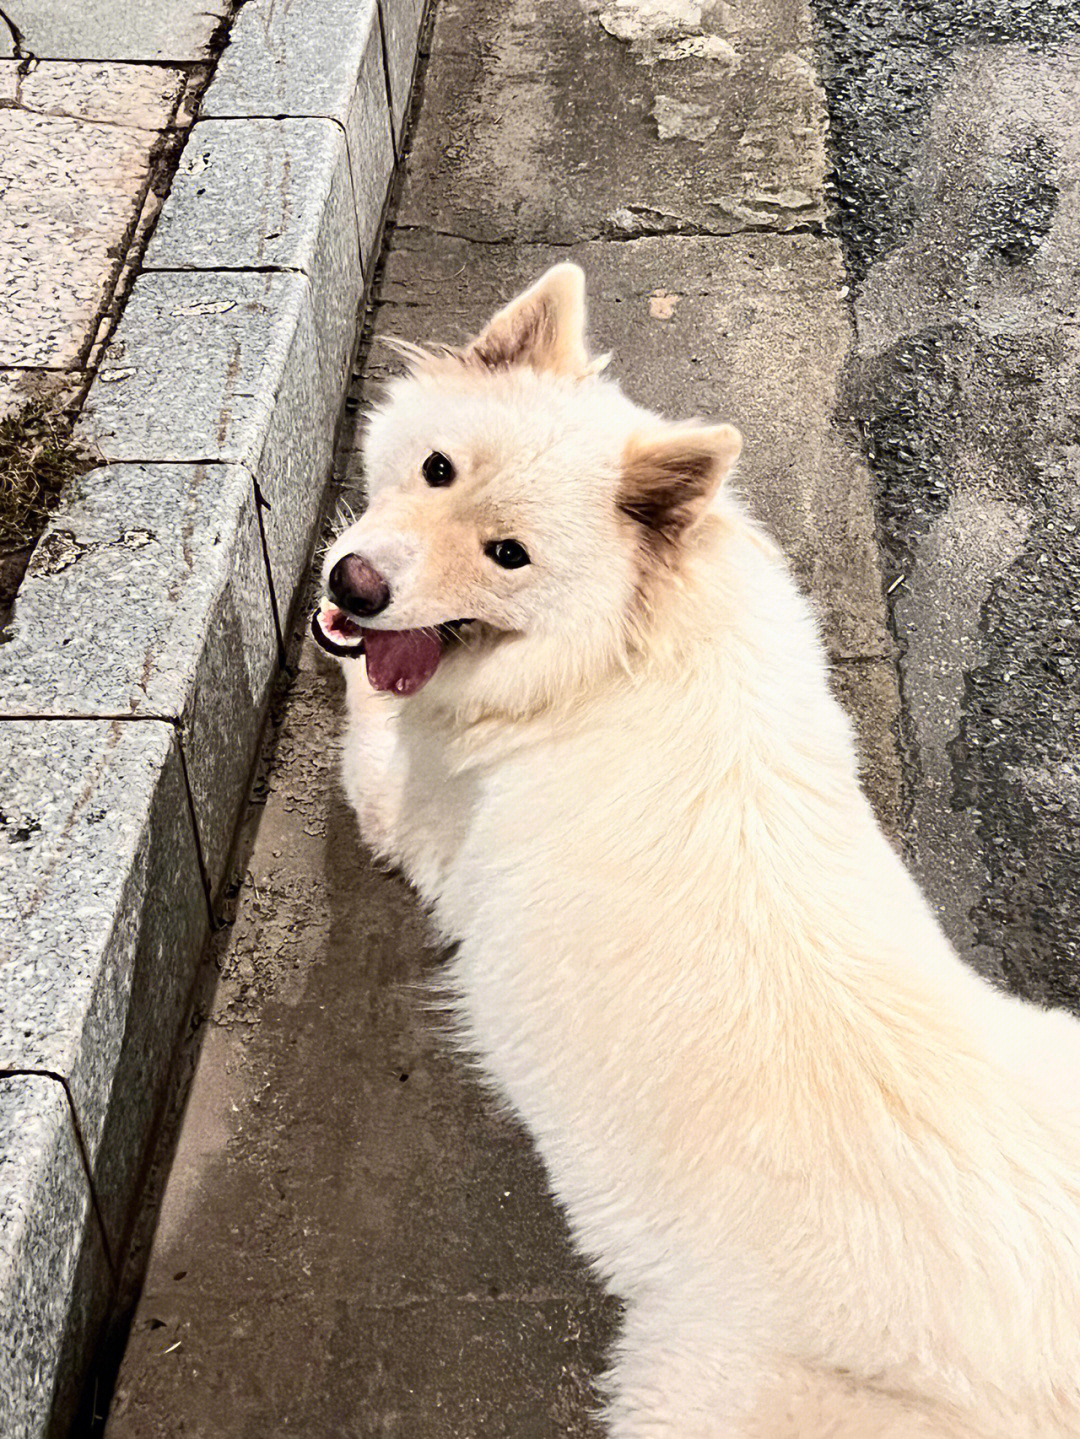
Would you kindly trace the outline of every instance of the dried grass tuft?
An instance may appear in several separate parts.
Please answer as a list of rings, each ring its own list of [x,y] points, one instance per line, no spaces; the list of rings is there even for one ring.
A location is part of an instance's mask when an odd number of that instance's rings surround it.
[[[19,411],[0,420],[0,545],[17,546],[30,544],[40,532],[69,479],[93,467],[95,462],[71,436],[72,419],[63,402],[46,398],[34,398]]]

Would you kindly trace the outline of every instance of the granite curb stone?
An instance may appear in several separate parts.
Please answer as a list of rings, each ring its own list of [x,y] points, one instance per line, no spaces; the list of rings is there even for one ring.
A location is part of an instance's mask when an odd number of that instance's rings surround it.
[[[378,0],[384,38],[394,134],[400,152],[400,147],[417,58],[418,42],[425,10],[425,0]]]
[[[350,352],[356,316],[348,299],[362,290],[360,244],[345,137],[340,126],[328,119],[200,120],[193,129],[143,264],[146,271],[235,269],[299,271],[310,280],[315,327],[327,355],[339,361]]]
[[[251,475],[239,465],[114,465],[90,472],[72,485],[65,502],[39,542],[23,582],[6,643],[0,645],[0,717],[115,715],[170,719],[178,725],[195,810],[199,842],[212,890],[223,876],[236,811],[242,800],[277,657],[277,639]],[[232,736],[228,747],[217,742],[223,732]]]
[[[93,1215],[90,1190],[73,1127],[70,1107],[61,1082],[47,1075],[21,1074],[0,1077],[0,1432],[8,1439],[33,1439],[48,1429],[60,1356],[73,1325],[84,1333],[93,1317],[80,1305],[69,1311],[67,1300],[80,1265],[90,1269],[107,1302],[110,1279],[100,1233]]]
[[[282,631],[303,573],[330,472],[334,426],[351,362],[356,304],[371,273],[399,135],[417,48],[418,0],[385,0],[382,22],[373,0],[247,0],[234,25],[150,248],[84,408],[78,435],[104,462],[75,485],[39,543],[0,646],[0,1090],[0,1140],[35,1128],[18,1117],[29,1104],[45,1105],[48,1142],[0,1148],[0,1295],[23,1314],[36,1339],[8,1324],[17,1345],[4,1372],[0,1429],[21,1439],[63,1432],[113,1289],[107,1251],[122,1259],[142,1157],[153,1129],[261,727]],[[98,0],[83,12],[67,6],[35,53],[147,61],[200,59],[223,7],[215,0],[190,36],[169,30],[170,7],[127,6],[128,33],[118,36]],[[31,40],[48,12],[37,0],[23,0],[17,21]],[[28,1246],[20,1236],[44,1233],[52,1246]]]
[[[280,615],[286,616],[303,570],[331,464],[334,420],[347,377],[348,354],[329,355],[324,337],[317,336],[310,283],[302,273],[212,272],[150,272],[140,276],[81,417],[78,433],[110,462],[222,463],[245,466],[259,487],[272,583]]]
[[[316,7],[311,0],[247,0],[231,32],[230,42],[202,104],[204,118],[306,116],[335,120],[345,131],[366,275],[370,274],[388,180],[395,160],[376,0],[325,0]]]
[[[25,719],[0,722],[0,953],[10,957],[0,973],[0,1072],[43,1072],[60,1077],[68,1088],[111,1244],[119,1249],[132,1196],[131,1176],[153,1117],[209,918],[175,728],[167,721]]]

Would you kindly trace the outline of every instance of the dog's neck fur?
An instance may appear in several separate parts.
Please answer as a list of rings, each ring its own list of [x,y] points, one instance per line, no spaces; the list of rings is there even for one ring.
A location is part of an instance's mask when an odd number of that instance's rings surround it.
[[[451,770],[481,769],[545,745],[606,733],[613,709],[637,726],[653,753],[662,806],[655,838],[659,857],[678,828],[692,829],[694,808],[706,809],[725,830],[724,862],[731,896],[727,916],[727,1006],[732,1061],[745,1046],[740,1034],[759,1034],[763,993],[780,1032],[807,1033],[822,1005],[831,1024],[842,1014],[865,1050],[873,1046],[875,1029],[860,995],[868,983],[887,982],[893,1002],[932,1043],[945,1043],[958,993],[979,983],[966,974],[911,881],[881,835],[861,789],[850,725],[829,689],[827,661],[811,608],[799,593],[782,558],[733,497],[724,497],[701,524],[676,573],[657,576],[626,634],[624,647],[584,688],[572,674],[542,691],[528,710],[440,704],[435,687],[406,713],[429,742],[442,739]],[[892,949],[889,926],[910,936],[913,922],[924,930],[918,956]],[[771,1067],[774,1080],[783,1082],[774,1057],[742,1055],[747,1080]],[[806,1134],[820,1130],[820,1092],[807,1092]],[[704,892],[722,882],[706,852],[707,869],[694,879]],[[906,1105],[910,1076],[897,1076],[889,1104]],[[860,908],[846,901],[864,886],[878,897]],[[798,1046],[800,1073],[817,1072]],[[767,939],[756,932],[764,913],[771,917]],[[860,917],[838,931],[837,914]],[[686,866],[693,867],[695,850],[687,845]],[[873,1064],[887,1070],[887,1060],[874,1053]],[[708,683],[686,686],[688,674]]]

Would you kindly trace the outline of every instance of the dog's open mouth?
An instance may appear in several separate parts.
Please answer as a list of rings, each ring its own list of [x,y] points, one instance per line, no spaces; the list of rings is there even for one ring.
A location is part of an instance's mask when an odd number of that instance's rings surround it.
[[[327,652],[339,657],[357,657],[362,653],[366,655],[368,679],[374,688],[404,696],[414,695],[432,678],[443,656],[447,645],[471,621],[464,619],[452,621],[434,627],[401,631],[366,629],[337,607],[325,602],[312,616],[311,627],[314,638]]]

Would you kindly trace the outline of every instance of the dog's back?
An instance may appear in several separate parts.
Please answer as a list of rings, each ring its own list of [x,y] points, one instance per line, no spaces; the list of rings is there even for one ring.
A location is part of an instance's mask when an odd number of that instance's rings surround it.
[[[469,831],[432,899],[461,943],[453,966],[467,1037],[534,1133],[582,1248],[598,1257],[619,1293],[645,1296],[667,1286],[685,1313],[730,1301],[730,1273],[739,1274],[741,1314],[718,1314],[712,1367],[750,1336],[770,1335],[772,1363],[792,1362],[787,1381],[765,1404],[793,1407],[790,1434],[1021,1439],[1077,1433],[1080,1173],[1080,1042],[1071,1017],[1041,1013],[987,987],[960,963],[877,826],[858,787],[848,726],[831,695],[810,619],[785,572],[762,553],[736,506],[728,507],[666,616],[672,630],[632,680],[617,678],[585,708],[476,738],[464,766],[476,782]],[[1030,1057],[1054,1043],[1063,1088],[1053,1094]],[[415,711],[417,744],[439,743]],[[769,641],[778,632],[794,637],[790,652]],[[677,1348],[677,1321],[663,1321]]]

